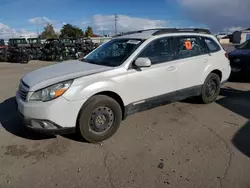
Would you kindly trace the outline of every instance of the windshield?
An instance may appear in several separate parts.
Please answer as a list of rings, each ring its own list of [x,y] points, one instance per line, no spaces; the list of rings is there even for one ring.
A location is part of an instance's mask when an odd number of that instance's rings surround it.
[[[106,43],[94,51],[90,54],[82,61],[86,62],[100,65],[109,66],[113,66],[113,67],[121,65],[140,45],[142,42],[142,40],[134,39],[114,39]]]
[[[247,41],[238,47],[238,49],[249,49],[250,51],[250,40]]]
[[[12,44],[27,44],[26,40],[24,39],[10,39],[9,43]]]

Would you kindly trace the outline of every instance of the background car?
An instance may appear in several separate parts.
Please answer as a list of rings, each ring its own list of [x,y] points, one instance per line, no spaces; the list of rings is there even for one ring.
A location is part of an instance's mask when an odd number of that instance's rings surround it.
[[[232,68],[232,73],[235,74],[245,74],[250,72],[250,40],[247,40],[246,42],[241,45],[237,46],[235,50],[234,50],[228,54],[230,62],[230,64]]]

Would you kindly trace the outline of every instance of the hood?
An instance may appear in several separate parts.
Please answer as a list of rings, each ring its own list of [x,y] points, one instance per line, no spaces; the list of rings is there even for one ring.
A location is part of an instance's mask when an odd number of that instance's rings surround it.
[[[230,56],[250,56],[250,48],[249,50],[247,49],[237,49],[233,51],[228,54]]]
[[[59,82],[72,79],[97,73],[106,71],[114,68],[112,67],[104,66],[92,64],[76,60],[74,61],[70,61],[59,63],[41,68],[25,75],[22,79],[23,82],[29,86],[29,90],[31,91],[35,91],[42,88],[52,85]]]

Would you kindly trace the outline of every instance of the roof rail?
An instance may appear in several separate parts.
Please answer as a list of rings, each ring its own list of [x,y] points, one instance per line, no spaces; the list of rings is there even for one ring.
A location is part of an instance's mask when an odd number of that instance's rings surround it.
[[[171,33],[181,33],[185,32],[198,33],[207,34],[211,34],[211,33],[208,29],[196,28],[162,28],[164,29],[159,29],[154,33],[153,34],[153,35],[157,35]]]
[[[171,33],[180,33],[187,32],[196,33],[211,34],[211,33],[208,29],[198,28],[155,28],[151,29],[148,29],[132,31],[127,32],[123,33],[117,34],[115,37],[127,35],[139,33],[141,33],[145,31],[156,31],[151,35],[157,35]]]
[[[158,31],[160,29],[154,28],[156,29],[149,29],[141,30],[131,31],[123,33],[117,34],[116,36],[130,35],[131,34],[141,33],[145,31],[152,31],[150,30],[154,31],[154,30]]]

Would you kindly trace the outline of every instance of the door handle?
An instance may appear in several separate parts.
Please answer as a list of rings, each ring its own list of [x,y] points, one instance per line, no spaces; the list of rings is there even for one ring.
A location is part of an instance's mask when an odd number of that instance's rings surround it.
[[[208,59],[206,59],[205,58],[204,63],[207,63],[208,61]]]
[[[176,70],[176,67],[175,66],[171,66],[167,68],[167,71],[172,71]]]

